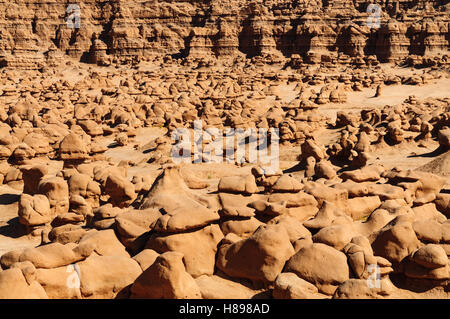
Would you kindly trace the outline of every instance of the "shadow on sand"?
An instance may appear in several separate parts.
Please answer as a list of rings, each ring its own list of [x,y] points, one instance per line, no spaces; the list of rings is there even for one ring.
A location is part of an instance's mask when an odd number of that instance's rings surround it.
[[[7,237],[14,238],[18,238],[23,236],[27,234],[26,227],[23,225],[19,223],[19,217],[16,217],[9,220],[6,225],[0,227],[0,235]]]
[[[0,197],[0,205],[9,205],[15,202],[19,201],[20,197],[20,195],[16,194],[1,194]]]

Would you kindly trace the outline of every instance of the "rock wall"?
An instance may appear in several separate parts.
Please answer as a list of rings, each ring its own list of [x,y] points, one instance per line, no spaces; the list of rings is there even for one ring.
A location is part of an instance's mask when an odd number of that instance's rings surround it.
[[[342,54],[352,57],[361,57],[375,55],[380,62],[395,62],[410,55],[429,56],[434,57],[449,53],[449,37],[450,4],[444,0],[426,0],[380,1],[380,28],[370,28],[367,24],[367,7],[373,1],[353,0],[263,0],[255,1],[233,0],[204,0],[188,1],[168,0],[136,1],[113,0],[109,1],[93,0],[78,1],[72,0],[0,0],[0,65],[4,66],[36,68],[55,57],[54,50],[85,62],[107,64],[111,61],[123,61],[171,55],[178,57],[203,58],[233,58],[244,55],[250,57],[262,55],[277,59],[299,54],[305,61],[312,63],[323,61]],[[66,22],[71,12],[65,12],[70,3],[77,3],[80,7],[81,28],[69,28]]]

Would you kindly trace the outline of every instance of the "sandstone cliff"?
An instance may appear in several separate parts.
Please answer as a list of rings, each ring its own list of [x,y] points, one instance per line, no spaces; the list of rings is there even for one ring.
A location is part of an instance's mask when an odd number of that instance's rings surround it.
[[[410,55],[437,57],[448,53],[450,9],[449,1],[437,0],[397,0],[383,1],[379,6],[380,12],[379,27],[370,27],[367,22],[368,17],[375,14],[366,12],[371,1],[357,0],[262,0],[256,1],[234,0],[200,0],[190,1],[168,0],[135,1],[113,0],[108,1],[96,0],[79,1],[81,23],[79,28],[68,28],[67,21],[74,12],[67,12],[67,8],[74,0],[0,0],[0,65],[27,68],[38,68],[47,62],[54,62],[57,51],[84,62],[108,64],[112,61],[123,62],[170,55],[185,58],[227,58],[264,56],[276,61],[280,59],[301,56],[305,62],[313,63],[334,60],[340,53],[352,58],[375,56],[381,62],[393,62],[401,60]]]

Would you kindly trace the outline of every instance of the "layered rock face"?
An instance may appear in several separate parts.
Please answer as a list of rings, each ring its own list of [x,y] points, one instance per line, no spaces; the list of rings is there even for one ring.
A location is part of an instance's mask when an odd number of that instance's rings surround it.
[[[430,1],[391,1],[381,4],[374,13],[368,7],[370,1],[349,1],[345,0],[315,1],[306,0],[292,1],[283,0],[277,1],[211,1],[206,0],[188,1],[115,1],[86,0],[79,4],[79,12],[70,7],[71,1],[45,1],[41,0],[11,1],[1,0],[0,5],[0,47],[1,65],[34,69],[55,59],[55,47],[64,54],[85,62],[108,64],[108,60],[131,61],[158,56],[173,55],[177,57],[203,58],[207,56],[221,58],[236,58],[244,54],[250,57],[263,55],[276,59],[298,54],[311,63],[322,62],[340,53],[353,57],[376,55],[379,62],[393,62],[404,58],[409,55],[438,56],[447,53],[449,45],[449,6],[438,0]],[[80,25],[71,23],[79,18]]]
[[[450,298],[450,91],[450,56],[448,52],[448,0],[380,1],[380,26],[372,28],[374,12],[367,13],[368,1],[350,0],[177,1],[171,0],[84,1],[79,7],[63,0],[23,0],[19,3],[0,1],[0,61],[2,66],[0,80],[0,298],[100,299],[127,298],[245,299]]]

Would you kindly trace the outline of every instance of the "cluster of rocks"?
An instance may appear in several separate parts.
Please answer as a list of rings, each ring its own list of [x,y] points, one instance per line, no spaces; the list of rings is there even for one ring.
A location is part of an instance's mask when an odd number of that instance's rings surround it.
[[[401,276],[407,281],[446,288],[450,279],[448,259],[450,243],[448,223],[450,196],[441,192],[446,179],[430,173],[385,168],[371,161],[373,153],[389,144],[416,143],[436,139],[439,143],[439,152],[447,152],[450,146],[448,99],[429,99],[421,101],[411,96],[401,106],[362,111],[358,114],[339,112],[335,122],[311,120],[318,107],[299,103],[303,108],[287,107],[282,103],[268,111],[267,127],[281,127],[295,119],[311,126],[281,131],[281,141],[299,141],[301,176],[274,172],[268,173],[262,168],[254,167],[249,175],[222,177],[217,185],[217,192],[211,191],[212,183],[192,176],[182,176],[179,167],[168,165],[155,181],[145,174],[128,175],[128,163],[113,164],[106,159],[101,138],[110,136],[117,145],[123,146],[132,141],[138,127],[160,123],[171,129],[190,125],[204,114],[217,111],[208,99],[199,115],[187,115],[201,106],[178,99],[181,117],[176,122],[177,113],[166,110],[161,102],[154,102],[155,117],[140,112],[138,107],[124,106],[134,91],[131,79],[120,84],[129,91],[126,95],[113,90],[102,89],[102,96],[72,102],[69,83],[54,84],[54,92],[21,96],[2,111],[2,183],[21,191],[18,203],[19,221],[32,236],[42,236],[39,247],[9,251],[0,257],[0,295],[5,298],[250,298],[257,296],[280,298],[386,298],[397,294],[390,276]],[[142,151],[153,148],[150,157],[168,163],[172,142],[166,135],[140,147]],[[328,124],[342,131],[339,143],[323,146],[314,137],[313,130]],[[366,284],[375,268],[381,275],[381,286],[372,289]],[[58,97],[67,109],[51,108]],[[105,106],[105,101],[115,101],[120,107]],[[67,283],[68,279],[81,282],[77,287]],[[344,169],[335,166],[337,160],[344,163]],[[146,106],[143,94],[136,97]],[[109,80],[96,76],[99,83]],[[167,90],[177,90],[173,84]],[[269,93],[277,94],[271,87]]]
[[[280,171],[268,174],[262,167],[254,167],[249,175],[226,176],[220,179],[216,192],[201,193],[209,184],[194,177],[183,177],[178,166],[167,165],[150,187],[144,187],[139,191],[145,196],[138,197],[135,185],[125,180],[118,168],[93,169],[90,176],[85,166],[61,170],[61,177],[47,175],[44,167],[35,167],[24,171],[25,190],[19,200],[19,216],[27,225],[45,227],[42,244],[37,247],[10,251],[0,258],[0,295],[5,298],[112,298],[119,297],[142,298],[247,298],[258,296],[282,298],[384,298],[395,295],[396,289],[388,276],[395,274],[410,280],[447,287],[450,279],[450,225],[448,221],[450,194],[439,193],[446,180],[434,174],[369,166],[328,176],[320,173],[325,165],[322,159],[316,166],[316,173],[310,177],[298,178]],[[78,269],[79,286],[67,285],[69,266]],[[367,281],[375,268],[380,275],[381,284],[374,288],[367,285]]]
[[[328,159],[341,165],[350,165],[354,167],[363,167],[369,162],[373,163],[375,159],[372,155],[378,150],[391,146],[412,145],[425,146],[430,142],[436,139],[439,143],[438,154],[447,152],[449,148],[448,135],[450,125],[449,98],[430,98],[419,100],[414,96],[410,96],[401,104],[395,107],[387,106],[376,109],[364,109],[359,112],[338,111],[334,121],[319,112],[320,105],[310,102],[314,100],[326,104],[331,103],[326,97],[326,85],[318,95],[311,95],[308,101],[302,91],[299,97],[286,104],[284,103],[276,104],[260,117],[250,117],[246,123],[242,123],[243,137],[250,136],[258,137],[257,128],[279,128],[279,140],[282,145],[301,145],[302,154],[300,159],[305,166],[309,156],[313,156],[315,161]],[[321,148],[316,141],[317,135],[316,130],[327,128],[339,129],[339,141]],[[178,126],[168,130],[167,138],[159,141],[160,151],[165,152],[166,156],[155,155],[154,159],[161,163],[170,162],[169,154],[175,141],[169,138]],[[204,136],[195,141],[195,146],[208,154],[208,143],[211,143],[211,136]],[[200,118],[206,122],[206,128],[210,127],[209,119],[201,114]],[[189,129],[194,124],[184,123]],[[376,91],[380,95],[381,90],[379,85]],[[194,137],[193,129],[189,133]],[[236,145],[231,154],[236,151]],[[243,139],[244,142],[249,143],[248,140]],[[204,163],[209,159],[202,159]],[[333,96],[333,90],[329,97]],[[242,104],[244,107],[249,104]]]
[[[340,141],[327,146],[325,152],[315,151],[313,155],[315,160],[326,158],[354,166],[361,167],[374,160],[373,155],[377,150],[392,146],[406,144],[415,144],[422,146],[432,140],[438,140],[439,146],[436,153],[444,153],[448,151],[448,134],[450,123],[450,115],[448,111],[449,100],[431,98],[420,101],[414,96],[410,96],[404,103],[395,107],[386,106],[382,109],[368,109],[353,113],[338,111],[334,127],[340,129]],[[314,150],[320,148],[312,138],[308,143],[308,149]]]

